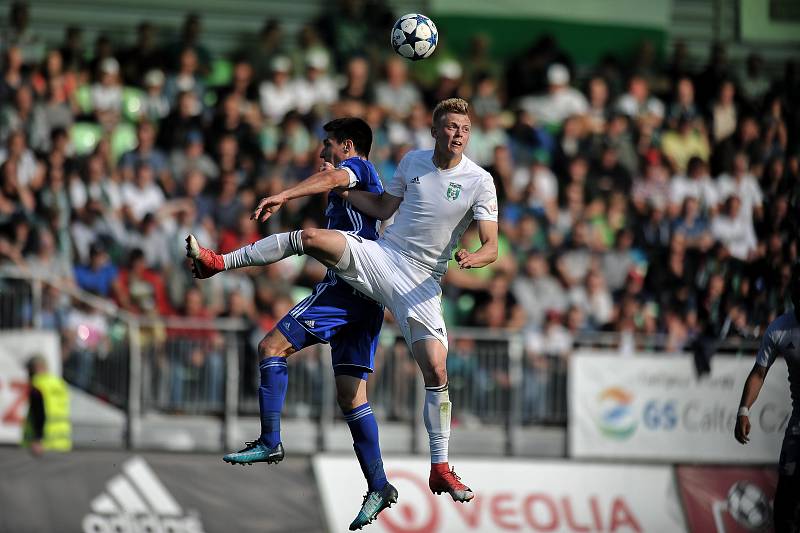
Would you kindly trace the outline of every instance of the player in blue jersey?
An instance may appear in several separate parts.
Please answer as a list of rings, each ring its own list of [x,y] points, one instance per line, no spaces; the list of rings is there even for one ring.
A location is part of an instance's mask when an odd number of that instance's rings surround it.
[[[329,270],[324,280],[315,287],[312,294],[295,306],[259,344],[260,372],[259,403],[262,429],[260,437],[246,444],[244,450],[226,455],[223,460],[232,464],[248,464],[258,462],[277,463],[285,457],[280,435],[280,417],[288,383],[287,357],[300,349],[320,343],[330,343],[339,404],[352,434],[355,452],[368,484],[368,491],[358,515],[350,526],[351,530],[359,529],[374,520],[378,513],[398,500],[397,490],[386,480],[379,446],[378,426],[367,399],[366,379],[374,367],[374,356],[384,315],[383,306],[354,289]],[[372,144],[372,132],[367,123],[357,118],[339,118],[324,125],[327,136],[320,156],[324,162],[319,172],[274,197],[263,199],[261,205],[282,204],[292,199],[328,191],[327,228],[341,230],[359,238],[377,240],[380,221],[353,208],[350,203],[331,191],[337,187],[381,194],[383,189],[375,168],[367,159]],[[271,236],[228,254],[221,255],[200,246],[192,235],[187,240],[187,254],[191,259],[195,277],[206,278],[222,271],[259,263],[260,257],[283,245]]]

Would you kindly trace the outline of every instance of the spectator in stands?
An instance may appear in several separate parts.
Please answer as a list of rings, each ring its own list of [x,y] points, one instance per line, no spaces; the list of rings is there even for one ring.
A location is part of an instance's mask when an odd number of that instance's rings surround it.
[[[62,56],[64,66],[65,70],[75,73],[81,70],[86,55],[83,43],[83,33],[81,28],[77,26],[66,26],[64,34],[64,40],[63,44],[59,50]]]
[[[0,165],[11,160],[14,164],[15,180],[22,186],[37,190],[41,188],[45,174],[45,167],[36,157],[33,151],[29,148],[24,130],[15,130],[10,133],[4,147],[0,148]]]
[[[98,243],[93,243],[89,249],[89,260],[87,266],[79,265],[74,268],[75,281],[80,288],[84,290],[107,298],[119,293],[118,280],[118,269],[112,264],[108,255],[103,246]]]
[[[156,29],[150,21],[145,20],[138,24],[136,41],[134,45],[120,53],[120,59],[122,66],[123,79],[127,85],[140,85],[147,72],[155,70],[159,71],[164,68],[164,55],[158,46],[156,36]]]
[[[205,129],[202,117],[202,106],[196,94],[192,90],[181,91],[178,96],[177,103],[167,117],[161,123],[157,145],[164,150],[169,151],[184,145],[189,132],[201,132]]]
[[[445,58],[439,62],[436,68],[438,79],[424,95],[424,102],[428,109],[433,109],[437,102],[450,98],[458,97],[463,73],[463,69],[460,63],[454,59],[450,58]]]
[[[688,161],[693,157],[698,157],[704,160],[708,159],[710,155],[710,147],[702,119],[692,119],[686,115],[678,117],[676,130],[669,130],[664,133],[661,140],[663,153],[669,162],[674,173],[686,173]]]
[[[670,212],[674,217],[682,210],[685,199],[690,198],[697,200],[702,211],[711,214],[716,212],[718,201],[718,195],[716,185],[711,178],[708,172],[708,167],[704,160],[696,156],[689,159],[686,174],[673,175],[670,181]]]
[[[271,66],[271,79],[262,82],[259,89],[261,109],[266,119],[275,124],[279,123],[288,111],[297,110],[297,96],[290,81],[291,63],[287,56],[276,56],[273,60]]]
[[[566,66],[556,63],[549,66],[547,70],[548,94],[541,98],[533,107],[529,107],[528,111],[538,120],[546,124],[560,124],[569,116],[586,114],[588,110],[588,103],[584,95],[576,89],[570,86],[570,73]],[[526,105],[524,98],[520,105]]]
[[[771,86],[771,82],[764,72],[764,62],[762,57],[756,53],[751,53],[747,56],[745,73],[740,77],[739,83],[742,90],[742,96],[752,105],[758,104],[768,92]]]
[[[185,17],[180,39],[174,42],[165,48],[164,52],[167,68],[176,71],[185,72],[186,51],[191,50],[196,69],[200,76],[207,76],[211,70],[211,55],[207,48],[201,43],[202,18],[197,12],[189,12]]]
[[[665,116],[665,111],[663,103],[656,97],[650,94],[650,89],[646,80],[642,77],[638,75],[634,75],[629,79],[628,91],[619,98],[616,105],[617,109],[638,123],[640,127],[659,127]]]
[[[727,197],[724,211],[712,220],[711,227],[711,232],[715,240],[719,241],[727,250],[731,257],[743,261],[748,261],[754,258],[757,248],[757,241],[752,218],[744,214],[740,197],[734,193]]]
[[[43,356],[37,354],[29,359],[26,366],[29,374],[28,411],[23,430],[22,446],[30,448],[31,453],[35,456],[40,456],[46,451],[54,451],[65,452],[71,449],[70,395],[67,385],[61,377],[48,372],[47,362]]]
[[[19,48],[22,56],[23,64],[32,66],[40,62],[44,58],[45,50],[45,44],[39,35],[29,27],[30,15],[28,2],[14,1],[9,5],[8,26],[4,27],[2,33],[4,38],[0,42],[0,48],[5,49],[13,47]]]
[[[145,93],[142,98],[141,109],[140,113],[143,120],[158,122],[168,116],[170,112],[170,101],[164,93],[165,75],[160,69],[151,69],[146,72],[143,79],[143,83],[145,88]]]
[[[196,49],[191,47],[187,47],[180,52],[177,69],[168,75],[164,87],[164,94],[172,105],[176,105],[178,97],[181,93],[188,91],[194,93],[197,102],[202,106],[203,99],[206,89],[201,72],[202,72]]]
[[[728,198],[734,195],[738,196],[741,209],[739,211],[743,217],[752,223],[763,218],[763,195],[757,179],[750,172],[749,160],[745,152],[739,152],[734,157],[732,173],[719,176],[717,180],[718,193],[720,202],[724,202]]]
[[[157,180],[167,192],[172,192],[174,186],[166,155],[155,144],[155,125],[143,119],[138,125],[136,133],[137,139],[137,147],[121,156],[119,166],[124,182],[132,182],[138,166],[147,165],[155,175]]]
[[[164,280],[157,270],[148,268],[145,257],[145,253],[139,248],[134,248],[129,254],[127,266],[120,270],[118,281],[120,288],[118,298],[120,306],[133,313],[155,317],[165,317],[173,314],[166,290]]]
[[[187,132],[183,150],[177,148],[171,151],[169,159],[169,168],[176,181],[179,186],[184,185],[189,172],[198,171],[205,177],[211,180],[216,180],[219,175],[219,170],[215,162],[205,151],[202,132],[195,130]]]
[[[688,195],[684,200],[681,216],[674,221],[673,236],[677,234],[682,235],[686,240],[687,247],[704,252],[710,249],[713,242],[710,230],[710,226],[708,220],[702,213],[698,199]]]
[[[195,327],[175,328],[168,329],[168,337],[173,348],[170,352],[170,404],[174,409],[181,410],[206,406],[217,410],[222,407],[224,371],[221,350],[223,346],[223,336],[214,330],[209,321],[214,317],[204,304],[202,292],[196,287],[191,287],[186,291],[180,315],[192,320]]]
[[[0,80],[0,102],[8,102],[13,101],[16,91],[27,81],[23,71],[23,59],[21,49],[17,46],[12,46],[4,49],[3,60],[3,74]]]
[[[165,203],[166,199],[161,189],[155,182],[154,170],[147,160],[137,162],[135,169],[135,175],[132,181],[123,183],[121,190],[123,204],[128,219],[134,223],[139,223],[147,213],[155,214]]]
[[[566,310],[568,302],[566,294],[559,280],[550,274],[550,268],[546,257],[540,253],[531,253],[525,262],[524,269],[524,275],[519,276],[512,281],[511,289],[516,299],[522,307],[526,316],[528,329],[538,330],[544,322],[545,312],[550,309],[562,312]]]
[[[98,68],[98,80],[91,87],[91,105],[95,115],[95,119],[107,130],[111,130],[119,123],[122,106],[122,87],[119,77],[119,63],[114,57],[107,57],[100,62]]]
[[[339,95],[340,100],[347,101],[354,101],[363,104],[370,104],[374,102],[375,97],[374,88],[370,79],[370,67],[369,63],[365,57],[357,56],[350,59],[346,65],[344,86],[341,89]]]
[[[614,247],[603,254],[601,262],[603,277],[609,290],[613,293],[615,293],[624,287],[629,272],[634,268],[636,259],[634,258],[636,254],[632,248],[634,238],[633,233],[630,229],[624,227],[616,231]]]
[[[595,134],[600,134],[604,133],[607,120],[610,118],[611,111],[610,104],[610,94],[608,84],[602,76],[595,75],[589,80],[587,92],[588,98],[588,108],[586,113],[590,130]]]
[[[334,80],[328,73],[330,59],[327,54],[322,50],[316,48],[309,51],[304,59],[305,71],[304,77],[298,78],[293,83],[296,92],[297,106],[297,111],[303,115],[306,115],[313,111],[319,111],[332,104],[337,100],[337,88]]]
[[[413,106],[422,100],[419,90],[408,78],[408,69],[406,61],[398,57],[393,57],[386,62],[384,66],[385,79],[378,82],[375,87],[375,102],[385,110],[389,117],[396,120],[401,120],[409,115]],[[473,101],[473,108],[477,102]]]
[[[679,129],[679,121],[683,118],[693,121],[700,117],[700,112],[695,103],[695,96],[694,85],[689,77],[685,76],[678,80],[674,100],[670,106],[667,119],[667,124],[670,129]]]
[[[272,63],[275,57],[279,55],[283,55],[287,50],[284,50],[285,42],[282,28],[279,20],[274,18],[266,19],[258,35],[258,39],[256,45],[247,47],[244,53],[248,63],[252,65],[254,70],[254,80],[258,83],[265,81],[270,75],[272,71]]]
[[[735,85],[732,80],[724,80],[720,87],[717,98],[712,104],[711,109],[711,123],[713,127],[712,133],[714,142],[719,142],[735,133],[738,116],[737,106],[735,100]]]

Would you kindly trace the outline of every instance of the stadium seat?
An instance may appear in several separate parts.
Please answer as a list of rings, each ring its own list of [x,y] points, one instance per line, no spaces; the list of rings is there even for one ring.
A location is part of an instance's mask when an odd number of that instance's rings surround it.
[[[114,130],[111,136],[111,146],[112,156],[116,162],[120,158],[122,154],[135,148],[137,144],[136,129],[133,124],[122,122]]]
[[[81,85],[76,89],[75,94],[75,98],[79,108],[83,114],[90,114],[92,110],[91,94],[89,85]]]
[[[70,139],[74,148],[76,155],[85,155],[91,153],[95,148],[97,144],[102,137],[102,130],[101,126],[95,123],[87,122],[75,122],[70,129]]]
[[[231,82],[233,75],[233,63],[224,59],[216,59],[212,61],[211,71],[207,77],[206,82],[209,87],[218,87],[227,85]]]
[[[137,123],[140,117],[143,105],[143,99],[145,95],[143,91],[137,88],[127,86],[123,88],[122,95],[122,106],[123,116],[129,121]]]

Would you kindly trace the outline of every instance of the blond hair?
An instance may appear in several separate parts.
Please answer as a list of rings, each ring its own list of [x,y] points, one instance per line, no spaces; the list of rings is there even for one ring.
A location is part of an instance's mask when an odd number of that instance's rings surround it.
[[[435,127],[439,120],[448,113],[468,115],[469,103],[460,98],[451,98],[442,101],[437,104],[433,112],[433,122]]]

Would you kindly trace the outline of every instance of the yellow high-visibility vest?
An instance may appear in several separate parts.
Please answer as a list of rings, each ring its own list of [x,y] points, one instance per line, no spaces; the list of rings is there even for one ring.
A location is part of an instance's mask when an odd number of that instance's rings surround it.
[[[71,429],[69,396],[67,384],[62,378],[51,374],[38,374],[32,378],[32,386],[40,391],[43,398],[45,417],[42,445],[45,450],[64,451],[71,451]],[[23,445],[29,445],[32,439],[32,428],[29,420],[27,420],[24,432]]]

